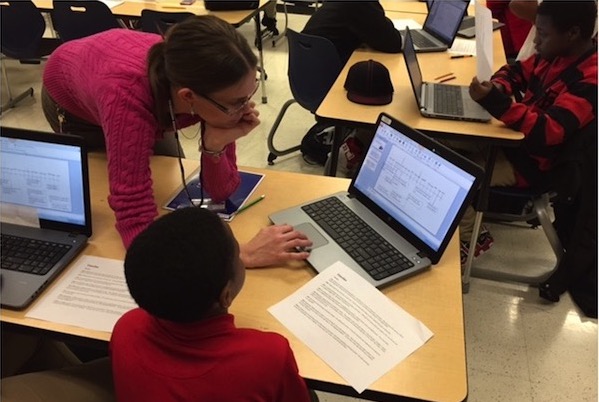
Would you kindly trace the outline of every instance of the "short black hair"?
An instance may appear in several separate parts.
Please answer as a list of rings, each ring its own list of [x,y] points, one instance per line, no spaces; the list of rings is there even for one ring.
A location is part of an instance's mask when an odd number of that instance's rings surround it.
[[[561,1],[545,0],[539,4],[537,11],[537,15],[542,15],[550,17],[556,29],[560,32],[565,32],[575,26],[580,28],[581,38],[586,39],[591,38],[593,34],[597,15],[597,5],[595,0],[579,1]]]
[[[232,233],[216,214],[204,209],[192,207],[177,210],[157,219],[133,240],[126,254],[124,266],[126,280],[132,297],[140,307],[156,317],[177,322],[191,322],[200,320],[218,299],[224,287],[233,275],[236,258],[234,240]]]

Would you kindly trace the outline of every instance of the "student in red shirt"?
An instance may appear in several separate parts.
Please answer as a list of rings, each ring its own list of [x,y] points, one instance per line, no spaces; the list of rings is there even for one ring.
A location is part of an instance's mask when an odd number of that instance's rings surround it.
[[[564,149],[564,145],[582,131],[596,124],[597,114],[597,48],[592,38],[598,8],[594,1],[547,1],[539,4],[535,23],[537,31],[534,42],[536,53],[526,59],[504,66],[491,77],[490,81],[479,82],[475,76],[470,85],[470,96],[493,115],[507,126],[524,134],[525,138],[520,147],[501,149],[493,171],[491,186],[516,186],[520,187],[539,186],[548,180],[548,175],[556,159]],[[462,241],[462,258],[467,253],[474,220],[474,210],[469,208],[460,225],[460,234]],[[522,101],[513,100],[514,94],[522,94]]]
[[[156,220],[134,239],[125,258],[125,274],[130,293],[139,306],[121,317],[114,327],[110,344],[114,383],[117,400],[126,402],[215,401],[310,402],[310,396],[305,383],[298,373],[298,368],[288,341],[279,334],[246,328],[237,328],[228,309],[242,288],[245,277],[245,268],[239,256],[239,246],[228,225],[222,222],[215,214],[204,209],[192,207],[175,211]]]
[[[514,2],[506,0],[487,0],[486,5],[491,10],[493,18],[495,18],[506,25],[501,28],[501,32],[506,58],[511,59],[515,59],[520,49],[524,43],[530,30],[533,25],[531,21],[514,12],[514,7],[518,8],[521,4],[512,5]],[[532,3],[532,1],[519,2],[522,3]],[[536,4],[536,0],[533,2]]]

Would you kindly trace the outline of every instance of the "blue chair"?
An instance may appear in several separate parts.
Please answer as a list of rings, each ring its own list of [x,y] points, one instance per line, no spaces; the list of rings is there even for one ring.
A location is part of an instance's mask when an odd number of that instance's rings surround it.
[[[147,9],[142,10],[138,27],[144,32],[154,33],[164,35],[171,26],[188,18],[195,14],[188,12],[165,12]]]
[[[33,96],[33,88],[29,88],[20,94],[13,97],[4,62],[5,58],[17,60],[22,64],[40,64],[44,56],[48,55],[61,43],[51,38],[42,38],[46,27],[45,21],[39,9],[30,1],[5,1],[0,3],[1,33],[2,75],[7,87],[8,101],[1,106],[0,114],[9,109],[14,107],[21,101],[29,96]]]
[[[271,166],[276,158],[296,151],[300,149],[300,144],[281,151],[274,146],[274,136],[287,110],[292,104],[297,103],[305,109],[315,114],[315,112],[337,78],[343,66],[336,49],[332,42],[326,38],[300,33],[287,28],[286,33],[289,48],[288,71],[289,84],[293,97],[283,105],[271,129],[267,140],[269,152],[268,162]]]
[[[107,30],[115,28],[122,28],[118,20],[112,13],[109,7],[105,4],[99,1],[58,1],[54,0],[51,15],[52,23],[61,40],[64,42],[92,35]]]

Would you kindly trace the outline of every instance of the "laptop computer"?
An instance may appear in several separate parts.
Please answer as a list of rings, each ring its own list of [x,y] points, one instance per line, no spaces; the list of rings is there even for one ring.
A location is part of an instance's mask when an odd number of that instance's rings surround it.
[[[88,171],[87,149],[81,137],[2,127],[0,131],[0,196],[2,221],[0,225],[1,243],[0,302],[3,307],[22,310],[33,301],[40,293],[84,247],[92,233]]]
[[[404,54],[404,58],[417,105],[422,115],[426,117],[468,121],[487,122],[491,120],[491,115],[481,106],[469,97],[468,86],[448,85],[449,84],[423,82],[422,75],[412,40],[411,30],[407,27],[405,31]]]
[[[439,261],[478,185],[483,173],[480,167],[420,132],[383,113],[379,115],[371,144],[347,192],[341,192],[271,214],[269,218],[275,224],[287,223],[306,234],[314,242],[308,261],[316,271],[321,272],[337,261],[343,262],[376,287],[381,287],[420,272]],[[347,220],[357,221],[350,224]]]
[[[451,47],[456,36],[457,31],[469,5],[467,1],[442,0],[442,1],[433,2],[427,15],[422,29],[413,30],[413,34],[414,46],[417,52],[437,52],[444,51]],[[401,32],[403,42],[405,43],[404,32]]]
[[[475,37],[475,16],[468,16],[467,9],[464,16],[456,34],[456,36],[470,39]],[[495,30],[500,28],[506,24],[496,21],[492,21],[492,29]],[[427,10],[431,9],[432,5],[435,0],[426,0]],[[438,0],[441,1],[449,1],[447,0]],[[463,0],[467,2],[469,0]]]

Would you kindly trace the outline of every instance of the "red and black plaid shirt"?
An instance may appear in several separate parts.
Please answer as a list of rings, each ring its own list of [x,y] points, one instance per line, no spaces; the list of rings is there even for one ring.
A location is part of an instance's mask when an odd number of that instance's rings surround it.
[[[491,114],[512,129],[522,132],[526,137],[520,148],[505,148],[506,154],[518,173],[518,186],[530,186],[539,172],[547,172],[565,140],[591,123],[596,123],[597,113],[597,53],[596,48],[582,56],[556,58],[552,61],[545,60],[536,55],[512,65],[505,65],[491,77],[491,81],[503,85],[506,93],[502,93],[495,88],[479,102]],[[514,101],[511,96],[514,92],[523,94],[521,102]]]

